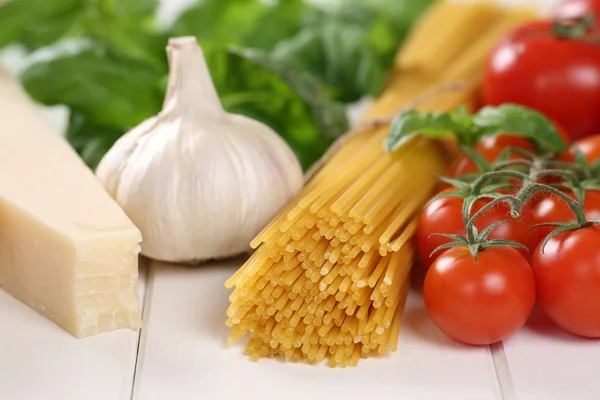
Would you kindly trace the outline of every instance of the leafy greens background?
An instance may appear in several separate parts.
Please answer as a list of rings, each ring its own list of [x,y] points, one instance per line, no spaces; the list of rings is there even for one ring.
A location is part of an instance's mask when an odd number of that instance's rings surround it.
[[[335,138],[347,130],[346,105],[380,91],[396,51],[417,17],[429,4],[431,0],[345,0],[332,7],[325,8],[299,0],[282,0],[268,3],[257,0],[199,0],[181,14],[171,26],[161,30],[156,23],[157,0],[11,0],[0,7],[0,47],[19,43],[29,52],[20,78],[28,93],[37,101],[46,105],[66,105],[70,110],[67,139],[93,169],[105,153],[122,134],[161,109],[168,72],[165,48],[169,37],[195,35],[206,53],[212,76],[224,106],[229,111],[246,115],[268,124],[288,142],[306,169],[319,158]]]

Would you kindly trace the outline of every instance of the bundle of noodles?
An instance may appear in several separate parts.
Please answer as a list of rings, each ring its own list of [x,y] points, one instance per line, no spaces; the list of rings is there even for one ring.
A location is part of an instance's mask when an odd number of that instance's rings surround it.
[[[381,148],[386,129],[378,133],[357,135],[310,181],[298,198],[252,242],[252,247],[260,246],[245,265],[226,284],[237,286],[230,298],[232,304],[228,311],[233,331],[230,339],[234,341],[248,332],[253,332],[247,353],[254,358],[278,354],[295,361],[304,358],[311,362],[319,362],[329,355],[331,365],[356,365],[361,355],[376,351],[383,354],[391,347],[395,349],[403,307],[408,288],[407,276],[412,263],[413,245],[411,239],[416,226],[415,217],[436,183],[433,174],[442,170],[444,163],[438,148],[423,140],[416,140],[397,153],[383,155]]]
[[[228,288],[236,286],[230,297],[227,326],[232,327],[230,343],[250,333],[247,353],[253,360],[277,355],[291,361],[321,362],[327,357],[330,366],[355,366],[361,357],[396,350],[405,302],[409,287],[408,276],[413,263],[414,249],[413,238],[420,209],[428,201],[436,185],[435,175],[445,168],[445,157],[438,143],[421,138],[413,139],[394,153],[384,153],[383,142],[389,132],[389,123],[378,127],[374,124],[343,139],[343,143],[308,182],[301,192],[250,244],[256,250],[246,263],[225,283]],[[423,93],[433,86],[423,75],[396,75],[369,114],[369,118],[385,116],[407,102],[399,90],[407,84],[414,93]],[[444,110],[463,105],[473,105],[476,84],[462,85],[420,101],[419,108]],[[475,42],[473,51],[463,51],[465,59],[457,58],[457,67],[449,69],[454,79],[465,78],[457,72],[469,74],[473,71],[470,63],[482,63],[484,57],[477,57],[483,46]],[[502,18],[502,26],[509,26],[506,12],[493,9],[488,16]],[[427,25],[446,3],[441,1],[422,22]],[[465,5],[453,5],[448,20],[463,13]],[[419,54],[398,57],[418,64],[423,51],[419,48]],[[481,38],[493,44],[490,35],[482,34]],[[438,30],[436,40],[445,35]],[[475,20],[479,12],[470,12]],[[512,17],[516,25],[520,17]],[[419,42],[419,36],[410,40]]]

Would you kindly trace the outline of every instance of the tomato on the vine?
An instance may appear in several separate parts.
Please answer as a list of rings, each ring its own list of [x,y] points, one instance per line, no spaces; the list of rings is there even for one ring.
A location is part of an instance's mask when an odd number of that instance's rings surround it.
[[[559,158],[560,160],[568,162],[573,162],[575,159],[575,152],[578,151],[582,153],[590,164],[600,158],[600,134],[596,134],[579,140],[572,144],[564,155]]]
[[[519,148],[536,153],[536,146],[528,139],[524,137],[513,135],[501,134],[494,136],[486,137],[481,140],[474,146],[474,150],[482,156],[486,161],[491,162],[495,161],[502,152],[508,148]],[[469,174],[474,174],[480,172],[477,166],[469,156],[465,154],[461,154],[449,165],[444,175],[451,178],[455,178]],[[524,157],[512,152],[508,159],[518,159]]]
[[[530,266],[522,255],[511,247],[489,248],[477,253],[478,261],[471,255],[467,247],[456,247],[448,250],[438,257],[427,273],[424,283],[423,292],[426,307],[434,323],[447,335],[457,341],[473,345],[486,345],[506,339],[524,325],[533,308],[535,300],[535,282]]]
[[[574,140],[600,131],[600,88],[600,47],[582,38],[565,39],[554,34],[551,21],[537,21],[525,24],[511,32],[498,44],[489,57],[485,69],[483,97],[486,104],[495,105],[506,103],[514,103],[530,107],[544,114],[562,126]]]
[[[532,256],[531,266],[535,277],[539,304],[552,321],[564,330],[573,334],[586,337],[600,337],[600,253],[597,248],[600,241],[600,227],[596,225],[581,229],[559,233],[549,240],[543,251],[541,243]]]
[[[428,268],[440,254],[439,252],[431,256],[432,252],[441,245],[449,242],[449,239],[441,236],[430,236],[435,233],[454,234],[464,235],[465,227],[462,215],[462,210],[464,199],[455,197],[448,197],[435,200],[427,205],[422,211],[419,221],[416,234],[418,255],[423,265]],[[526,246],[530,250],[518,249],[527,260],[542,238],[538,231],[530,232],[530,228],[537,223],[531,208],[527,205],[523,208],[520,219],[512,220],[509,215],[511,207],[502,201],[477,219],[475,225],[480,231],[494,223],[505,220],[511,221],[501,225],[494,229],[489,238],[511,240]],[[473,206],[471,216],[492,201],[489,199],[479,199]]]
[[[551,16],[555,18],[579,18],[591,12],[595,13],[596,16],[600,17],[600,0],[562,0],[552,12]],[[597,19],[596,23],[600,22]]]
[[[451,178],[456,178],[471,174],[476,174],[480,172],[477,166],[470,157],[465,154],[461,154],[445,169],[444,176]],[[449,185],[442,183],[438,188],[447,188]],[[486,160],[490,162],[494,160]]]
[[[539,223],[571,222],[576,219],[572,211],[563,199],[554,194],[548,194],[541,199],[533,208],[533,212],[535,217]],[[587,218],[591,220],[600,218],[600,191],[592,190],[588,190],[585,194],[583,209]],[[538,231],[541,236],[546,237],[555,228],[546,226],[535,227],[533,231]],[[574,199],[576,199],[575,193],[565,190],[565,194]]]
[[[522,136],[504,134],[500,135],[485,137],[476,144],[475,149],[479,154],[483,155],[486,160],[491,161],[495,160],[506,148],[519,148],[534,153],[536,152],[536,148],[532,141]],[[513,153],[510,158],[513,159],[523,157]]]

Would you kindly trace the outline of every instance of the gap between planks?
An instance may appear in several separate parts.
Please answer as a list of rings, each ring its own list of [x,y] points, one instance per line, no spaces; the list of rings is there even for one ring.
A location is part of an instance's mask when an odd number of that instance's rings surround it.
[[[503,342],[499,342],[490,345],[489,348],[491,354],[498,383],[502,400],[516,400],[517,398],[514,388],[506,354],[504,347]]]
[[[425,315],[418,292],[414,293],[408,305],[407,319],[413,323],[405,326],[398,354],[380,359],[365,359],[356,369],[338,370],[308,368],[301,364],[288,364],[284,369],[277,360],[265,359],[256,364],[248,361],[241,348],[229,348],[216,344],[215,340],[223,341],[227,333],[220,320],[224,318],[225,309],[219,312],[207,304],[221,308],[227,301],[228,292],[221,284],[243,261],[236,259],[210,263],[198,268],[189,268],[155,262],[150,262],[143,315],[144,320],[140,338],[132,395],[133,400],[161,399],[168,396],[174,399],[187,399],[200,393],[210,396],[230,394],[249,395],[249,383],[268,380],[272,384],[262,390],[265,399],[277,398],[279,390],[309,381],[313,398],[327,398],[340,390],[354,398],[360,392],[371,393],[369,388],[356,383],[364,380],[382,384],[380,398],[394,398],[403,393],[407,398],[436,399],[503,399],[496,369],[490,348],[463,347],[452,342],[437,330]],[[203,321],[205,332],[194,333],[198,327],[197,320]],[[304,398],[306,393],[290,393],[291,398]],[[233,375],[239,381],[237,385],[228,385]],[[190,324],[191,315],[196,322]],[[215,317],[223,312],[223,318]]]
[[[146,327],[150,312],[152,295],[154,283],[155,270],[154,266],[155,264],[152,260],[148,260],[146,264],[145,287],[142,310],[142,326],[139,332],[132,382],[130,400],[134,400],[138,395],[138,387],[136,384],[138,373],[143,368],[147,331]]]

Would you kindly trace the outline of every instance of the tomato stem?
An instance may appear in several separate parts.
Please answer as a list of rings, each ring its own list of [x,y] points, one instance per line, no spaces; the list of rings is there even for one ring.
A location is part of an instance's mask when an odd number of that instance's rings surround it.
[[[503,170],[501,171],[492,171],[481,175],[472,183],[473,187],[473,192],[477,193],[486,185],[492,181],[500,179],[516,178],[522,181],[530,178],[527,174],[521,172],[510,170]]]
[[[524,166],[528,168],[530,168],[532,164],[533,163],[529,160],[525,159],[516,159],[512,160],[508,160],[500,162],[494,164],[494,170],[499,170],[510,167],[520,166]]]
[[[465,226],[465,236],[450,234],[433,234],[430,236],[442,236],[452,240],[451,242],[441,245],[434,250],[431,254],[432,255],[443,249],[448,249],[454,247],[467,247],[477,263],[478,261],[478,253],[488,248],[507,247],[528,249],[527,247],[519,243],[508,240],[495,239],[489,240],[489,236],[494,229],[500,225],[506,223],[510,223],[509,220],[497,221],[479,232],[475,226],[475,221],[486,212],[501,202],[505,202],[510,205],[515,201],[519,201],[513,195],[505,195],[497,198],[487,204],[475,213],[467,222]]]
[[[511,211],[512,216],[519,216],[525,203],[538,191],[545,191],[553,194],[564,200],[574,214],[578,225],[583,225],[588,222],[582,207],[579,202],[573,199],[569,196],[561,191],[551,186],[538,183],[534,183],[529,185],[524,185],[523,187],[515,197],[520,200],[518,202],[514,202]]]
[[[555,37],[559,38],[577,40],[597,45],[600,44],[599,38],[595,36],[590,36],[590,31],[594,28],[596,17],[594,13],[592,12],[576,18],[572,18],[560,19],[554,22],[552,26],[552,33]]]
[[[470,218],[469,218],[465,228],[467,235],[471,234],[475,237],[477,231],[474,225],[477,219],[486,212],[501,202],[504,202],[511,206],[512,206],[515,199],[515,197],[511,195],[505,195],[497,198],[487,204],[479,210]]]

